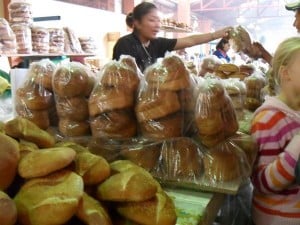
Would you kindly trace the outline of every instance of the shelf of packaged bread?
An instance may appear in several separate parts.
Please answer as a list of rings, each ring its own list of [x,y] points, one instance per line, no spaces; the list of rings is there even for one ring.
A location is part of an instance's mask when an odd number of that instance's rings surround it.
[[[177,221],[176,225],[212,225],[216,217],[219,210],[224,202],[225,194],[217,193],[202,192],[182,189],[173,189],[164,188],[167,194],[172,198],[175,205],[176,212],[177,216]]]
[[[161,30],[167,32],[172,32],[177,33],[175,32],[180,33],[189,33],[193,31],[191,30],[190,30],[183,28],[171,26],[163,25],[162,27],[161,25]]]

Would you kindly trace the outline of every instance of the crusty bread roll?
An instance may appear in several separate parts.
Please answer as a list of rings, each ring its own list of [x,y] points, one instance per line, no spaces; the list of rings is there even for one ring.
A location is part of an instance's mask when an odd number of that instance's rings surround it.
[[[196,122],[198,129],[199,133],[202,135],[213,135],[218,133],[222,131],[224,127],[224,123],[222,117],[222,113],[219,111],[212,111],[207,113],[209,114],[205,116],[204,116],[200,114],[196,116]]]
[[[76,213],[78,208],[80,199],[82,198],[84,185],[81,177],[74,172],[63,170],[41,178],[35,178],[28,181],[24,184],[14,198],[18,212],[18,220],[21,224],[28,225],[42,225],[64,224]]]
[[[157,186],[155,180],[147,175],[132,168],[113,175],[99,185],[97,191],[97,195],[98,199],[103,200],[127,202],[128,201],[144,201],[154,197],[157,190]]]
[[[225,64],[220,64],[217,68],[216,70],[219,71],[223,72],[228,75],[232,73],[236,73],[239,72],[239,67],[237,65],[229,63],[223,63]]]
[[[77,154],[75,161],[75,172],[81,176],[83,180],[85,185],[93,185],[101,183],[104,180],[110,176],[110,167],[108,163],[103,157],[93,154],[89,152],[82,152]]]
[[[45,176],[51,173],[59,170],[69,165],[75,158],[76,153],[73,149],[66,147],[57,147],[53,148],[50,148],[34,151],[31,152],[22,157],[18,165],[18,172],[20,176],[27,179],[32,178]]]
[[[89,89],[89,76],[87,72],[87,69],[81,64],[77,62],[69,62],[71,63],[57,67],[56,71],[54,72],[52,82],[53,86],[53,90],[55,94],[61,97],[65,97],[84,96],[86,93],[87,89]]]
[[[18,117],[17,117],[7,122],[6,123],[4,129],[6,134],[14,138],[27,140],[32,142],[38,145],[39,147],[44,148],[52,147],[55,143],[55,140],[53,136],[52,136],[47,132],[39,128],[37,125],[30,121],[24,118]]]
[[[26,140],[20,139],[19,142],[20,158],[21,158],[28,153],[32,152],[33,151],[39,150],[39,148],[35,143],[27,141]]]
[[[1,191],[0,192],[0,217],[1,225],[13,225],[16,223],[17,217],[17,209],[15,204],[13,200],[5,193]]]
[[[142,122],[150,120],[155,119],[161,118],[165,116],[176,112],[180,110],[180,104],[176,92],[168,91],[160,91],[156,92],[150,89],[141,92],[135,109],[136,115],[139,122]]]
[[[59,130],[63,135],[68,137],[83,136],[88,135],[90,132],[90,126],[88,121],[75,121],[70,119],[64,118],[60,118],[58,126]]]
[[[120,61],[120,63],[125,65],[131,69],[137,74],[139,73],[139,69],[136,63],[135,58],[129,55],[121,55],[120,58],[119,63]]]
[[[176,137],[182,136],[183,124],[183,115],[180,113],[176,113],[154,120],[150,120],[139,124],[142,136],[152,139],[162,139]]]
[[[17,141],[10,137],[2,133],[0,133],[0,190],[4,190],[10,186],[14,179],[17,172],[17,168],[19,159],[20,158],[19,145]]]
[[[163,192],[157,192],[154,198],[141,202],[136,202],[120,203],[117,207],[117,211],[123,216],[131,220],[140,224],[149,225],[175,225],[177,217],[176,216],[175,208],[174,204],[168,195]]]
[[[83,221],[88,225],[112,225],[112,222],[106,210],[102,205],[101,202],[100,202],[88,195],[89,194],[84,193],[82,198],[80,201],[78,209],[76,216]]]
[[[71,97],[67,98],[59,97],[56,98],[56,105],[57,113],[60,118],[67,118],[71,120],[78,121],[82,121],[88,119],[89,114],[88,109],[88,100],[84,97],[78,96],[80,97]]]
[[[120,109],[129,108],[133,106],[134,102],[134,95],[131,93],[126,89],[117,88],[105,87],[98,85],[93,91],[89,99],[89,112],[90,116],[96,116],[104,112]]]

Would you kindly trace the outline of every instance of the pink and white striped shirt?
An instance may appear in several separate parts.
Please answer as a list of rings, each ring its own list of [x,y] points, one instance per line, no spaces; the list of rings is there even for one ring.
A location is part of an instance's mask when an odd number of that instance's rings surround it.
[[[257,225],[300,225],[300,187],[295,182],[295,166],[300,154],[300,112],[296,112],[291,109],[276,97],[267,97],[264,103],[254,114],[251,128],[251,132],[259,147],[259,151],[257,157],[252,176],[252,182],[254,187],[253,198],[253,205],[252,210],[254,223]]]

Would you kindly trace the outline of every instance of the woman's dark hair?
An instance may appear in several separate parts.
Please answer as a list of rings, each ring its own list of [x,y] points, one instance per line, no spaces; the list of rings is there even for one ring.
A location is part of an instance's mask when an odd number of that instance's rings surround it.
[[[224,50],[224,45],[230,42],[229,41],[229,40],[225,38],[222,38],[218,43],[216,46],[216,49],[219,49]]]
[[[150,12],[152,10],[157,8],[153,3],[147,2],[143,2],[134,7],[133,12],[128,14],[126,18],[126,23],[128,27],[133,28],[133,24],[135,20],[137,21],[141,21],[143,17],[144,16]]]

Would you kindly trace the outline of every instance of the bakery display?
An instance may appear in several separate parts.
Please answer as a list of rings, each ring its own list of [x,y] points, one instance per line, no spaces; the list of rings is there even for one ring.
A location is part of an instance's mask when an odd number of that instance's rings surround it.
[[[61,28],[48,28],[49,36],[49,53],[62,54],[64,53],[64,30]]]
[[[33,24],[32,5],[27,1],[12,1],[8,4],[8,8],[9,20],[10,24],[23,24],[27,26],[31,26]]]
[[[95,42],[95,40],[91,37],[79,37],[79,41],[82,49],[84,51],[82,52],[88,53],[92,53],[92,54],[96,53],[97,48]]]
[[[15,24],[11,25],[11,28],[14,33],[16,37],[17,49],[17,53],[22,54],[31,54],[32,52],[32,41],[31,30],[29,26],[24,24]]]
[[[205,75],[210,73],[214,73],[218,66],[222,64],[222,62],[217,56],[213,55],[211,56],[207,56],[203,58],[200,64],[199,75],[200,76],[204,77]]]
[[[13,54],[17,52],[16,49],[17,44],[16,41],[16,35],[15,35],[6,19],[2,18],[0,18],[0,53],[3,54]]]

